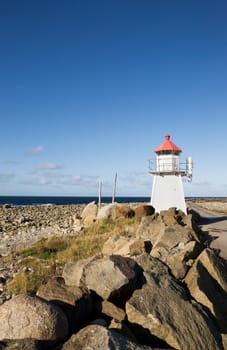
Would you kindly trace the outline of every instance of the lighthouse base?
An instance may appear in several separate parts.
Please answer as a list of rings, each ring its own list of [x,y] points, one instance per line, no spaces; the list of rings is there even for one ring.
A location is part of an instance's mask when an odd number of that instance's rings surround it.
[[[183,187],[181,175],[166,175],[162,176],[158,175],[154,175],[153,184],[151,200],[151,205],[155,208],[155,212],[159,212],[163,210],[167,210],[172,207],[176,207],[178,209],[182,210],[185,214],[187,213]]]

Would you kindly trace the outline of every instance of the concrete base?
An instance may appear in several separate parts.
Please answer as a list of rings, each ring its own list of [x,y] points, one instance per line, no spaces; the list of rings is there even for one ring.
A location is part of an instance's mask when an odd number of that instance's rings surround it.
[[[176,207],[178,209],[182,210],[185,214],[187,213],[183,187],[181,175],[166,175],[162,176],[158,175],[154,175],[152,192],[151,201],[151,205],[154,207],[156,212],[160,212],[162,210],[167,210],[172,207]]]

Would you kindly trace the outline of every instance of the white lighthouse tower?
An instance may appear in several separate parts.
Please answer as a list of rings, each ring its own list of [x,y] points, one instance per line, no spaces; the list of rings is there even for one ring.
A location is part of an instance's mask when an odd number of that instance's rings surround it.
[[[179,157],[181,152],[182,152],[180,148],[173,143],[170,139],[170,135],[167,134],[165,137],[165,141],[158,147],[154,151],[156,154],[156,169],[152,169],[150,166],[150,174],[154,175],[151,200],[151,204],[155,209],[156,212],[174,207],[181,210],[186,214],[186,206],[182,181],[182,176],[187,176],[190,182],[192,178],[192,170],[193,166],[192,157],[187,157],[185,165],[185,169],[180,168],[180,161]]]

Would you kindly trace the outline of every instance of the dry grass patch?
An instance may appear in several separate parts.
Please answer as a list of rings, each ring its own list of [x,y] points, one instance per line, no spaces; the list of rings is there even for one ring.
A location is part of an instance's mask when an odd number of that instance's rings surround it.
[[[27,257],[18,262],[17,271],[14,276],[14,277],[7,285],[7,290],[11,295],[13,294],[24,293],[35,294],[40,285],[46,283],[50,277],[55,274],[56,268],[54,262],[50,262],[43,261],[38,258],[32,257]]]
[[[65,263],[70,261],[75,262],[82,259],[101,254],[103,245],[109,237],[116,234],[121,235],[129,235],[129,227],[138,226],[138,221],[132,217],[131,219],[108,220],[109,221],[97,223],[87,228],[86,228],[75,237],[71,237],[64,235],[61,237],[54,236],[47,239],[42,239],[31,247],[17,252],[18,256],[22,258],[18,264],[18,271],[13,280],[8,283],[8,291],[12,294],[17,294],[22,292],[35,293],[41,284],[46,283],[50,277],[60,273]]]

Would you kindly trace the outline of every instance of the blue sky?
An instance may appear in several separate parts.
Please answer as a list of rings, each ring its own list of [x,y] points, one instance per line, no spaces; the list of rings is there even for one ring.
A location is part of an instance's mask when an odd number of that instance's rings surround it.
[[[0,191],[1,195],[97,195],[99,180],[103,181],[103,195],[112,195],[114,174],[118,174],[117,195],[138,195],[151,196],[152,178],[148,172],[148,160],[155,157],[153,150],[163,142],[165,134],[169,132],[172,141],[182,149],[181,159],[183,163],[188,155],[194,159],[194,175],[191,184],[184,180],[185,195],[190,196],[227,196],[227,2],[223,0],[92,0],[0,0],[0,118],[1,124]]]

